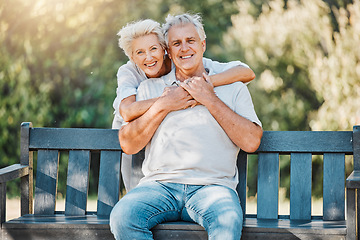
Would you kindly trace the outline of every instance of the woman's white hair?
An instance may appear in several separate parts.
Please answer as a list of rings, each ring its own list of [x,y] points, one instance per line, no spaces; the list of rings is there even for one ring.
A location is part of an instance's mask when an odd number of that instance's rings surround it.
[[[129,23],[120,30],[117,35],[119,36],[119,46],[129,58],[130,60],[132,56],[132,41],[137,38],[151,34],[155,34],[157,36],[161,46],[165,49],[166,45],[164,37],[159,23],[153,20],[149,19],[144,19],[146,20],[141,20]]]
[[[201,40],[202,41],[206,39],[206,35],[204,29],[201,16],[198,14],[191,15],[191,14],[186,13],[184,14],[174,16],[169,14],[166,18],[166,22],[163,25],[162,30],[163,28],[163,33],[166,43],[167,47],[168,45],[168,33],[169,29],[173,26],[180,25],[182,26],[190,23],[194,25],[198,33]]]

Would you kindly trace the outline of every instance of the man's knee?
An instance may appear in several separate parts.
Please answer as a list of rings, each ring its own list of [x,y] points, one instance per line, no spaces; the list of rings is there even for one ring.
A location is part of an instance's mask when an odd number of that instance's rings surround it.
[[[110,214],[110,222],[109,222],[112,233],[116,236],[122,232],[127,231],[133,228],[134,223],[134,219],[136,219],[136,215],[135,214],[140,211],[136,211],[136,204],[131,204],[134,202],[130,200],[132,199],[126,199],[128,198],[124,197],[115,205]]]

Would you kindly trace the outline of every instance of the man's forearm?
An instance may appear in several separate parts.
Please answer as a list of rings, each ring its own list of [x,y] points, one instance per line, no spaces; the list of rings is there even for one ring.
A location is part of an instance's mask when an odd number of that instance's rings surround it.
[[[158,127],[166,116],[168,112],[163,109],[155,102],[151,108],[144,114],[138,118],[124,126],[119,130],[119,138],[120,144],[124,152],[128,154],[134,154],[138,152],[146,146],[151,139]]]
[[[236,145],[246,152],[252,152],[256,151],[260,144],[262,135],[262,128],[256,124],[245,118],[239,115],[229,108],[226,104],[216,97],[210,103],[205,105],[209,111],[217,121],[224,130],[228,136],[234,143]]]

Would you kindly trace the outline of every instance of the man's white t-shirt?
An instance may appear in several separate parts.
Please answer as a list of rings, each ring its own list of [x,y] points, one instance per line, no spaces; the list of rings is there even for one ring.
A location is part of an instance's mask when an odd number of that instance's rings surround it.
[[[222,128],[210,113],[205,106],[200,105],[193,108],[171,112],[165,118],[158,128],[145,150],[145,158],[142,169],[145,176],[139,183],[151,181],[163,181],[196,185],[221,185],[226,186],[235,190],[238,182],[236,162],[237,156],[239,149],[230,139]],[[235,112],[240,115],[261,126],[261,124],[255,112],[250,94],[245,84],[239,82],[214,88],[217,95],[221,100]],[[160,96],[163,92],[164,88],[172,85],[175,80],[175,68],[169,74],[160,78],[144,80],[138,88],[137,97],[137,101],[144,100]],[[210,76],[217,71],[213,69],[209,69]]]

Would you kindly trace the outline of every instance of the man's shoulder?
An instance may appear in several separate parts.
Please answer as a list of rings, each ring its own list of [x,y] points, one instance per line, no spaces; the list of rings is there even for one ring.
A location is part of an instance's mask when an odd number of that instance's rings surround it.
[[[244,83],[240,82],[235,82],[230,84],[219,86],[214,88],[214,90],[219,98],[226,102],[231,101],[232,101],[238,97],[239,96],[246,96],[248,91],[248,89],[246,85]]]
[[[239,91],[244,88],[247,88],[246,84],[245,84],[242,82],[235,82],[233,83],[220,86],[214,87],[215,91],[221,90],[219,91],[231,91],[231,92],[235,91]]]

